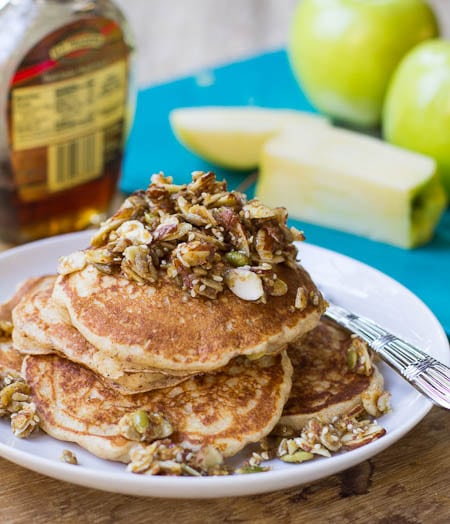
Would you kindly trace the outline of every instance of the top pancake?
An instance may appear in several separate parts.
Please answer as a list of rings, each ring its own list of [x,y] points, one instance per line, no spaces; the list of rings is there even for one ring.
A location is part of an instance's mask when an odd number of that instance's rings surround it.
[[[171,386],[183,381],[188,376],[175,376],[152,371],[140,372],[131,372],[125,369],[122,362],[104,355],[88,342],[69,322],[67,315],[62,315],[60,309],[55,306],[51,297],[56,276],[50,276],[41,279],[35,285],[22,295],[22,299],[14,308],[12,316],[14,325],[13,336],[14,347],[21,352],[27,354],[44,354],[57,353],[73,361],[87,366],[99,375],[110,386],[125,394],[131,394]]]
[[[322,422],[330,423],[333,417],[346,414],[357,406],[362,404],[362,396],[374,391],[383,392],[383,376],[372,363],[372,373],[368,376],[351,371],[348,366],[347,359],[347,352],[352,342],[352,333],[328,318],[323,318],[318,326],[294,343],[289,345],[288,354],[292,362],[294,370],[291,394],[286,404],[279,424],[291,427],[295,430],[301,430],[307,422],[313,417],[319,418]]]
[[[300,266],[295,270],[282,265],[277,266],[277,274],[288,286],[288,292],[282,296],[269,296],[266,304],[244,301],[227,289],[214,300],[199,298],[192,298],[170,280],[160,279],[156,284],[139,285],[123,277],[105,275],[90,265],[80,271],[59,277],[54,287],[53,298],[59,306],[66,308],[71,322],[91,344],[106,354],[126,362],[132,367],[136,365],[169,371],[204,372],[222,368],[235,356],[278,352],[282,346],[310,330],[319,322],[323,301],[307,272]],[[298,287],[302,288],[308,300],[303,310],[294,307]]]

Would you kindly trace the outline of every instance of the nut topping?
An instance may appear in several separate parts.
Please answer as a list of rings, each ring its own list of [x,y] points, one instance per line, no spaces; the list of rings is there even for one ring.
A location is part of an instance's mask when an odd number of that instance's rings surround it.
[[[214,299],[227,287],[243,300],[266,302],[267,296],[281,296],[288,292],[286,283],[278,279],[276,268],[280,263],[295,268],[297,252],[293,240],[304,240],[303,232],[286,226],[287,214],[284,208],[269,208],[256,199],[248,201],[243,193],[227,190],[225,182],[216,180],[214,173],[197,171],[192,174],[192,183],[176,185],[161,173],[152,176],[151,183],[146,191],[139,191],[130,196],[113,216],[103,223],[92,239],[90,249],[61,258],[58,271],[64,275],[83,269],[88,262],[105,274],[119,274],[141,285],[156,283],[163,276],[172,279],[192,296]],[[232,272],[242,268],[245,272]]]
[[[249,301],[255,301],[261,298],[264,294],[263,284],[261,278],[255,273],[247,269],[241,268],[234,269],[230,269],[225,276],[225,281],[228,287],[235,295],[244,300]]]

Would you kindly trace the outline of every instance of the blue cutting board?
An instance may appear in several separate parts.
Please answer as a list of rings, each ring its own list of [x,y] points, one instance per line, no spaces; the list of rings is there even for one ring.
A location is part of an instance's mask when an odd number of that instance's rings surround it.
[[[315,112],[296,82],[290,69],[285,51],[276,51],[208,70],[204,70],[195,75],[139,91],[135,120],[129,140],[120,187],[125,193],[148,186],[151,173],[163,171],[178,183],[189,182],[191,170],[213,170],[221,177],[226,177],[232,189],[248,178],[248,173],[239,173],[218,169],[186,150],[176,139],[171,130],[168,119],[169,110],[177,107],[211,105],[253,105],[277,108],[291,108]],[[434,240],[425,247],[409,251],[334,230],[292,220],[292,224],[304,230],[309,242],[350,256],[377,268],[402,283],[421,298],[432,310],[450,335],[450,211],[446,212],[438,228]],[[254,187],[246,191],[251,196]]]

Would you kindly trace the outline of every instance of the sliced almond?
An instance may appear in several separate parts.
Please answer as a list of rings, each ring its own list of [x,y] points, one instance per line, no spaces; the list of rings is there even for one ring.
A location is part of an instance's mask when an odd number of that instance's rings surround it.
[[[244,300],[249,301],[255,301],[263,297],[264,291],[261,278],[255,273],[247,269],[239,268],[231,269],[225,274],[225,281],[228,287],[235,295]]]

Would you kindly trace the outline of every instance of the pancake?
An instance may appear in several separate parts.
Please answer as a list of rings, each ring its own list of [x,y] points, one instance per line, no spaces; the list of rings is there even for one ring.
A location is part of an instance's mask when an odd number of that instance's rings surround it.
[[[225,456],[232,456],[249,443],[258,441],[272,430],[280,416],[291,387],[292,366],[285,351],[275,356],[269,356],[253,361],[243,357],[236,359],[220,372],[210,375],[195,376],[174,387],[135,395],[124,396],[104,386],[92,371],[55,355],[41,356],[27,356],[24,361],[23,372],[32,391],[32,397],[37,407],[42,429],[55,438],[75,442],[101,458],[125,462],[130,460],[129,452],[137,443],[122,436],[119,429],[119,422],[122,417],[138,409],[144,409],[150,413],[159,413],[171,422],[175,432],[170,437],[173,442],[192,449],[210,445],[215,447]]]
[[[0,329],[0,376],[9,374],[13,375],[20,374],[23,359],[23,355],[17,351],[14,347],[9,333],[4,333]],[[12,322],[12,310],[21,300],[28,293],[47,277],[34,277],[26,280],[18,285],[12,297],[0,305],[0,321],[9,324]]]
[[[268,354],[279,351],[285,344],[302,335],[317,325],[324,305],[320,294],[306,271],[299,265],[295,270],[281,264],[276,269],[279,278],[287,284],[288,292],[281,296],[270,296],[266,303],[255,303],[240,299],[227,288],[214,301],[202,297],[192,298],[170,279],[160,279],[157,283],[141,285],[117,275],[106,275],[90,265],[81,270],[58,278],[54,287],[53,298],[58,306],[65,308],[69,315],[71,324],[94,346],[105,354],[127,363],[130,367],[143,365],[168,372],[208,372],[225,366],[231,359],[240,355]],[[303,289],[304,295],[309,298],[303,308],[294,308],[299,287]]]
[[[2,339],[4,340],[0,340],[0,377],[6,375],[15,375],[20,374],[23,360],[24,357],[13,347],[11,340]]]
[[[32,277],[27,279],[18,285],[12,297],[8,300],[0,305],[0,321],[4,321],[11,322],[11,314],[13,309],[21,300],[26,294],[38,285],[42,280],[47,277],[43,276],[41,277]]]
[[[124,394],[132,394],[178,384],[189,376],[174,376],[152,371],[144,372],[130,372],[124,369],[122,363],[112,358],[103,355],[84,339],[80,333],[74,328],[53,303],[51,297],[56,276],[50,276],[40,280],[22,296],[23,300],[18,303],[13,311],[13,320],[14,324],[13,337],[14,347],[22,353],[29,354],[45,354],[56,353],[78,363],[88,367],[98,374],[107,385],[116,389]]]
[[[371,394],[378,395],[383,391],[383,377],[374,364],[370,375],[359,374],[350,370],[347,361],[347,353],[353,339],[351,332],[329,319],[322,318],[319,325],[299,340],[289,345],[288,354],[292,362],[294,370],[291,393],[283,411],[278,427],[287,426],[295,430],[301,430],[312,417],[318,418],[325,423],[331,422],[334,417],[346,414],[358,406],[362,405],[364,397],[370,398]]]

